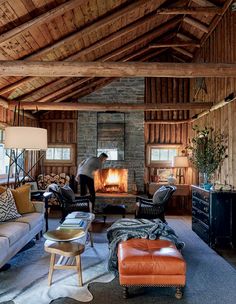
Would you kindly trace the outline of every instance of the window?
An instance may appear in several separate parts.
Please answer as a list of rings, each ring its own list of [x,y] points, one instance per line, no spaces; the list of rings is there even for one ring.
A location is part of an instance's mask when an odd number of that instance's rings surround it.
[[[49,145],[48,150],[47,148],[45,160],[47,162],[59,163],[59,164],[63,162],[64,163],[70,163],[73,161],[74,155],[74,150],[73,145]]]
[[[147,165],[152,165],[160,167],[171,167],[173,162],[174,156],[178,156],[178,152],[179,146],[173,145],[175,146],[168,146],[170,145],[165,146],[157,145],[148,145],[147,148]]]
[[[118,160],[118,149],[97,149],[97,156],[98,156],[102,153],[106,153],[108,156],[108,160]]]

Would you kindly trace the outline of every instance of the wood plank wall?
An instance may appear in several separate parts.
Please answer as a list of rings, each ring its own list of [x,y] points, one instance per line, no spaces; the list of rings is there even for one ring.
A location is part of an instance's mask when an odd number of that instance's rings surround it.
[[[167,144],[171,145],[173,144],[180,145],[180,151],[184,149],[186,146],[188,138],[188,132],[189,128],[187,123],[181,124],[148,124],[147,121],[160,120],[172,121],[179,120],[184,120],[189,118],[189,111],[185,110],[179,110],[177,111],[148,111],[145,115],[145,140],[146,148],[148,144]],[[168,103],[189,102],[189,86],[190,84],[189,79],[163,78],[146,78],[145,83],[145,103],[156,103],[154,104],[170,102]],[[147,166],[146,169],[147,182],[151,180],[151,176],[155,175],[158,168],[149,166]]]
[[[58,174],[61,173],[65,173],[69,175],[75,175],[77,170],[77,126],[78,112],[74,111],[73,112],[67,111],[51,111],[40,116],[40,127],[48,129],[48,145],[56,145],[61,144],[68,145],[68,144],[73,146],[73,151],[74,155],[73,162],[69,164],[63,163],[59,163],[55,164],[44,162],[44,173],[47,174],[54,173]]]
[[[228,138],[228,153],[229,157],[225,160],[221,169],[221,173],[214,178],[217,179],[222,183],[232,184],[236,188],[236,106],[236,101],[233,102],[193,122],[193,124],[198,125],[202,127],[207,126],[211,126],[216,130],[221,130]],[[223,18],[222,20],[206,42],[195,60],[197,62],[215,62],[236,63],[236,13],[229,10]],[[206,78],[207,94],[202,90],[196,95],[196,80],[191,80],[191,93],[190,91],[191,101],[194,97],[198,100],[218,102],[222,100],[233,92],[236,96],[236,78],[216,78],[212,79]]]

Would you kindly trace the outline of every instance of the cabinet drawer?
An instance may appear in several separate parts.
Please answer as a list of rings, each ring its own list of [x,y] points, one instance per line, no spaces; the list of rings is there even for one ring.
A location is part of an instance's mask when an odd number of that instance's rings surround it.
[[[210,241],[209,236],[209,227],[208,227],[200,222],[198,219],[193,216],[192,219],[192,230],[202,239],[203,239],[208,245]]]
[[[200,210],[208,215],[209,213],[210,208],[209,203],[202,201],[196,198],[193,198],[192,203],[192,205],[196,208]]]
[[[200,220],[202,222],[207,225],[209,225],[209,215],[193,206],[192,209],[192,215],[196,218]]]
[[[210,199],[210,195],[209,191],[206,191],[202,189],[193,189],[192,192],[193,198],[195,197],[209,203]]]

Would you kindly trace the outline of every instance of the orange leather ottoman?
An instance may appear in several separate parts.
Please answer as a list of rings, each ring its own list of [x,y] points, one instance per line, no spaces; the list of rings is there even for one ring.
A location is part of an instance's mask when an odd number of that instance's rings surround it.
[[[119,278],[120,283],[124,288],[124,297],[128,298],[128,286],[147,286],[170,287],[176,287],[175,297],[178,299],[182,298],[182,289],[185,285],[186,279],[186,264],[181,254],[173,243],[167,240],[130,239],[119,243],[118,250],[118,256]]]

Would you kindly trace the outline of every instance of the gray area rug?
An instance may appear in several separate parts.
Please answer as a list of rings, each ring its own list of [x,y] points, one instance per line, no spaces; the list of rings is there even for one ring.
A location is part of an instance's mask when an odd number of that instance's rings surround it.
[[[122,289],[119,284],[118,278],[116,278],[108,284],[92,283],[88,287],[93,296],[93,300],[88,303],[95,304],[100,304],[104,303],[111,304],[152,304],[156,303],[167,304],[179,303],[184,304],[224,304],[222,303],[232,304],[236,304],[236,270],[214,251],[205,244],[190,228],[188,224],[183,220],[168,219],[168,223],[176,232],[181,240],[185,242],[185,247],[182,252],[187,262],[187,286],[186,286],[183,299],[179,300],[174,298],[175,290],[172,288],[141,288],[136,287],[130,288],[130,299],[122,299]],[[54,304],[75,304],[82,303],[69,299],[58,299],[51,302]]]
[[[93,282],[89,284],[89,290],[93,297],[92,301],[87,297],[88,303],[95,304],[104,304],[133,303],[137,304],[141,303],[150,304],[155,303],[168,304],[172,303],[193,304],[220,304],[224,303],[231,304],[235,304],[236,294],[236,270],[230,265],[214,251],[207,246],[190,228],[188,224],[180,218],[177,220],[173,218],[167,220],[169,225],[175,230],[181,240],[185,242],[185,247],[182,252],[187,262],[187,284],[184,295],[183,300],[177,300],[174,296],[175,290],[171,288],[130,288],[131,297],[127,300],[122,298],[122,291],[117,278],[107,283]],[[58,298],[46,304],[75,304],[84,303],[82,299],[78,300],[72,299],[70,295],[68,297],[60,295],[58,288]],[[34,293],[37,289],[33,288],[32,297],[24,302],[28,304],[34,303],[41,304],[39,300],[35,301]],[[105,245],[105,234],[96,234],[98,243]],[[106,258],[105,252],[102,251],[102,259]],[[12,304],[15,302],[10,301],[2,303],[7,304]],[[24,252],[26,258],[29,251]],[[4,278],[0,276],[1,283]],[[11,286],[13,290],[15,286]]]
[[[93,298],[87,287],[90,282],[94,281],[106,283],[114,279],[114,274],[107,271],[108,248],[105,236],[97,238],[96,237],[93,249],[88,243],[84,252],[81,257],[82,263],[83,287],[78,287],[78,277],[75,271],[71,270],[54,270],[53,277],[53,284],[49,287],[47,284],[49,261],[50,255],[44,252],[44,240],[43,238],[39,241],[33,247],[18,254],[15,258],[11,260],[11,267],[9,270],[0,273],[0,303],[29,304],[33,303],[42,304],[49,304],[51,301],[60,297],[68,297],[85,302],[91,301]]]

